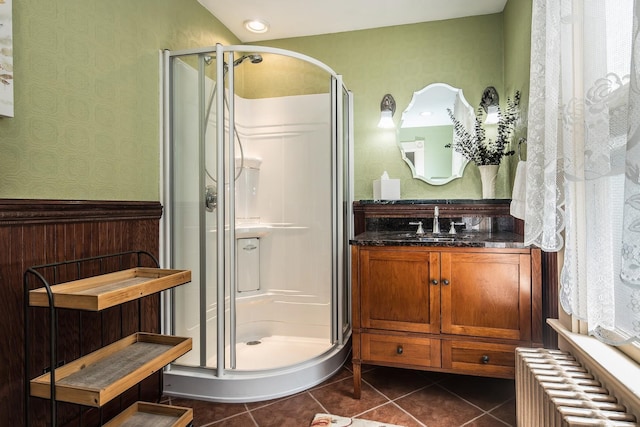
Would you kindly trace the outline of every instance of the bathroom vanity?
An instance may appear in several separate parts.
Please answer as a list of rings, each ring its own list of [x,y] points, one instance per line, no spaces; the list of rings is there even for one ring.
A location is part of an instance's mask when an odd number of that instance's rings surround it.
[[[378,365],[503,378],[515,378],[515,348],[519,346],[542,346],[542,290],[540,249],[523,246],[522,235],[514,232],[516,226],[505,201],[437,201],[355,202],[354,207],[356,237],[352,241],[353,366],[354,374],[354,397],[360,398],[361,364]],[[439,233],[433,233],[434,213],[438,213]]]

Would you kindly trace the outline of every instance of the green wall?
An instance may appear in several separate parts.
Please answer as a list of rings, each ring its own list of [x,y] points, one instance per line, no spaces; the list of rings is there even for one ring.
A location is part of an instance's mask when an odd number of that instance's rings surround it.
[[[504,33],[503,13],[491,15],[308,37],[268,41],[259,44],[294,50],[319,59],[342,75],[347,86],[354,92],[355,142],[355,199],[372,199],[372,182],[386,170],[392,178],[401,178],[401,198],[406,199],[443,198],[481,198],[481,187],[478,169],[472,164],[468,165],[463,178],[442,186],[433,186],[412,178],[409,167],[403,162],[396,144],[396,132],[377,128],[380,101],[385,93],[391,93],[396,100],[397,110],[394,119],[398,124],[402,111],[408,106],[413,93],[434,82],[443,82],[462,89],[471,106],[478,106],[484,87],[494,85],[504,99],[505,76]],[[497,187],[497,197],[509,198],[511,189],[509,164],[501,169]]]
[[[195,0],[117,0],[105,3],[94,0],[14,0],[15,118],[0,118],[0,198],[30,198],[112,200],[159,200],[159,138],[161,121],[159,107],[159,49],[173,50],[222,44],[236,44],[240,41]],[[481,198],[479,172],[473,164],[466,168],[464,177],[439,187],[413,179],[397,148],[395,132],[377,128],[380,100],[385,93],[392,93],[397,103],[396,124],[410,101],[412,93],[435,81],[462,88],[472,107],[478,105],[483,89],[490,84],[497,88],[504,104],[506,91],[522,90],[527,96],[531,0],[510,0],[502,14],[273,41],[260,44],[297,51],[321,60],[340,73],[355,96],[355,199],[372,199],[372,182],[386,169],[392,178],[401,178],[402,198]],[[296,87],[312,94],[327,80],[311,70],[286,68],[288,73],[297,77]],[[514,164],[511,158],[498,177],[497,197],[509,198]],[[249,78],[243,87],[246,92],[266,96],[284,89],[253,84]]]
[[[225,43],[238,43],[238,39],[195,0],[115,0],[106,2],[94,0],[21,0],[13,2],[15,101],[15,118],[0,118],[0,198],[30,198],[108,200],[159,200],[159,134],[160,124],[159,89],[160,82],[159,53],[160,49],[181,49]]]
[[[528,110],[530,67],[531,38],[532,0],[510,0],[504,11],[505,33],[505,86],[510,95],[519,90],[522,94],[522,99],[520,107],[523,119],[517,128],[514,138],[514,143],[513,147],[516,152],[510,163],[510,176],[515,178],[515,168],[518,160],[517,147],[517,141],[522,137],[526,137],[527,123],[526,119]],[[526,145],[522,145],[522,157],[526,160]]]

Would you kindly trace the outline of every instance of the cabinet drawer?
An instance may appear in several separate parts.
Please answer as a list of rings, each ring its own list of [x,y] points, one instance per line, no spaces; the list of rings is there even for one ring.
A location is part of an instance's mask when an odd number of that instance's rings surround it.
[[[442,368],[455,370],[455,372],[487,376],[492,376],[506,378],[514,378],[515,374],[515,349],[517,345],[465,341],[447,340],[443,340],[442,345]]]
[[[406,365],[412,365],[426,367],[440,367],[441,363],[440,350],[440,340],[434,339],[397,335],[384,335],[363,333],[362,336],[362,360],[367,361],[376,362],[374,361]]]

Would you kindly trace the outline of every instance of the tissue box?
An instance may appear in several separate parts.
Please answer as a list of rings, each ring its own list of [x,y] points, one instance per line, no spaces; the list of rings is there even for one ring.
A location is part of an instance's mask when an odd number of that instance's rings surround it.
[[[389,179],[383,180],[379,179],[373,181],[373,196],[374,200],[396,200],[400,199],[400,179]]]

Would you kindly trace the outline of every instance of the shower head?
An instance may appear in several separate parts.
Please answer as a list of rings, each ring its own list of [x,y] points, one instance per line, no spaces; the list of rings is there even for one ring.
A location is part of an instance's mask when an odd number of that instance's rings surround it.
[[[249,54],[241,57],[234,61],[233,64],[234,67],[237,66],[247,59],[249,59],[251,63],[256,64],[261,63],[263,59],[261,55],[257,54]]]
[[[236,67],[246,60],[249,59],[251,63],[256,64],[260,63],[264,60],[260,54],[248,54],[242,56],[234,61],[232,66]],[[214,57],[209,55],[205,55],[204,58],[206,65],[210,65],[213,61]],[[225,69],[227,68],[226,62],[224,65]]]

